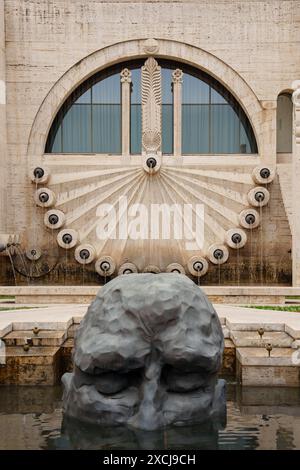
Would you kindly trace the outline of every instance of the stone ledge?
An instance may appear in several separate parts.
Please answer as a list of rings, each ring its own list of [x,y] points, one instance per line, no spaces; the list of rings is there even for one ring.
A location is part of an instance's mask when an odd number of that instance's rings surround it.
[[[83,304],[90,303],[96,295],[101,286],[0,286],[0,296],[11,295],[16,296],[16,303],[24,304],[28,303],[41,304],[70,303]],[[293,295],[295,296],[300,295],[300,288],[285,286],[200,286],[208,296],[213,303],[240,304],[264,304],[268,305],[284,303],[284,297]]]
[[[268,343],[272,344],[273,348],[290,348],[293,342],[293,338],[289,335],[282,331],[269,331],[265,332],[261,339],[257,331],[253,332],[249,331],[236,331],[230,331],[230,337],[236,347],[241,348],[245,347],[258,348],[264,348],[265,344]]]
[[[246,347],[244,348],[236,348],[236,355],[237,359],[242,366],[264,366],[268,367],[279,366],[288,366],[295,367],[292,361],[292,355],[294,350],[290,348],[273,348],[270,358],[265,348]]]

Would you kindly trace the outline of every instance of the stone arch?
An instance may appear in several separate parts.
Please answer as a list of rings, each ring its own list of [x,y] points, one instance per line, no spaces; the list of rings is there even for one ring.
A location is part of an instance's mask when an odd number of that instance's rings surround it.
[[[111,45],[92,53],[75,64],[54,84],[42,103],[37,113],[31,129],[28,144],[28,155],[30,159],[40,158],[44,153],[45,143],[53,120],[64,101],[78,85],[95,73],[114,64],[127,59],[141,58],[155,55],[155,57],[181,61],[203,70],[215,78],[227,88],[239,102],[248,117],[253,129],[257,143],[259,154],[262,147],[262,107],[253,90],[239,74],[222,60],[200,48],[173,40],[159,39],[155,40],[135,39]]]

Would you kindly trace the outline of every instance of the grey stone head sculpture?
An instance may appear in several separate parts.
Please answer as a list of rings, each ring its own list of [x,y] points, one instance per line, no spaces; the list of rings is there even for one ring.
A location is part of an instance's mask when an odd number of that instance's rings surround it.
[[[74,357],[74,372],[65,374],[62,379],[64,385],[63,408],[66,415],[88,422],[103,425],[126,425],[146,430],[154,430],[171,424],[180,425],[206,421],[225,412],[225,382],[216,377],[221,363],[224,344],[221,326],[217,314],[203,291],[184,275],[170,273],[166,274],[134,274],[119,276],[101,288],[85,315],[76,335]]]

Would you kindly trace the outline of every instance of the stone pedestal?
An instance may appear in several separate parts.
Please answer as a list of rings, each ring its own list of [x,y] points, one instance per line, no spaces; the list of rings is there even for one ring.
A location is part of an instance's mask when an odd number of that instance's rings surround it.
[[[222,376],[234,376],[236,372],[236,349],[234,344],[231,340],[227,339],[225,339],[225,343],[224,348],[222,366],[220,372],[221,377]]]
[[[73,360],[74,340],[73,338],[68,338],[62,346],[61,349],[61,364],[62,374],[66,372],[72,372],[73,370],[74,365]]]
[[[61,367],[60,348],[56,347],[31,347],[26,353],[22,347],[19,346],[15,347],[6,347],[6,364],[0,366],[0,385],[55,385],[59,383],[61,375]]]
[[[47,330],[41,330],[38,334],[34,334],[32,330],[13,330],[4,337],[3,340],[7,347],[14,346],[23,346],[26,341],[29,340],[33,347],[58,347],[62,345],[67,338],[67,334],[65,331]]]
[[[290,348],[276,348],[272,350],[271,357],[268,357],[268,352],[262,348],[237,348],[236,353],[237,362],[236,373],[238,381],[244,386],[276,386],[299,387],[300,383],[300,370],[299,366],[294,365],[292,359],[293,350]]]
[[[275,348],[290,348],[294,340],[291,336],[286,333],[282,331],[276,331],[270,332],[266,331],[261,338],[256,331],[231,331],[230,334],[231,339],[236,347],[241,348],[249,347],[254,348],[264,348],[265,344],[270,343]]]

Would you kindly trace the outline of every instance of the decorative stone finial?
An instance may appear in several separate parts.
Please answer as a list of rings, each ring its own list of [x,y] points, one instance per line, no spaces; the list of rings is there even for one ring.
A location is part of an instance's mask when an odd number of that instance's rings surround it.
[[[172,82],[175,83],[182,83],[183,74],[182,70],[177,68],[177,69],[174,70],[172,74]]]
[[[149,38],[144,42],[143,47],[144,52],[149,55],[152,55],[158,52],[159,47],[158,43],[155,39],[151,38]]]
[[[120,74],[121,76],[121,82],[124,83],[131,83],[132,79],[131,81],[131,75],[132,75],[130,70],[127,68],[126,68],[122,70]]]

